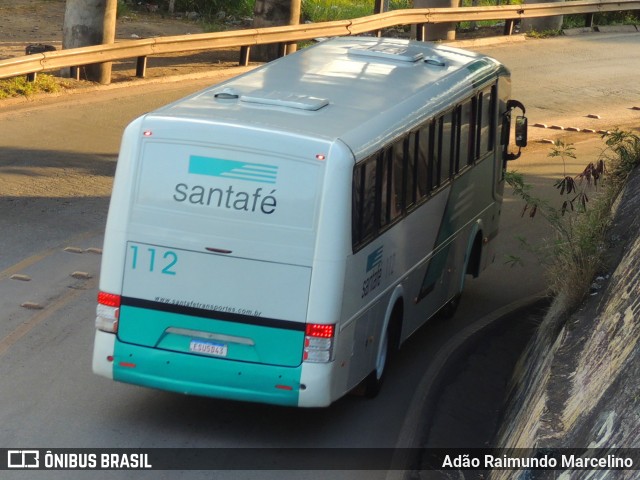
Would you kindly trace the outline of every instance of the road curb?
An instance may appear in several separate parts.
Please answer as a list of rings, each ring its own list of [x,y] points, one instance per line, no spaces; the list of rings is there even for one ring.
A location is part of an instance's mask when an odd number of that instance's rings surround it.
[[[548,298],[546,292],[542,291],[506,305],[483,317],[459,332],[444,344],[426,370],[416,388],[395,446],[396,450],[392,464],[410,467],[414,461],[411,457],[412,451],[422,446],[418,444],[424,433],[424,427],[428,424],[427,417],[437,399],[436,394],[438,390],[436,386],[443,381],[442,374],[447,363],[454,361],[476,340],[478,336],[485,333],[488,328],[498,326],[501,321],[521,310],[529,309]],[[391,470],[387,473],[386,480],[403,480],[409,470]]]
[[[449,46],[453,46],[459,48],[471,48],[503,44],[516,43],[520,43],[528,40],[527,36],[524,34],[518,34],[514,35],[499,35],[495,36],[471,39],[447,41],[441,43]]]

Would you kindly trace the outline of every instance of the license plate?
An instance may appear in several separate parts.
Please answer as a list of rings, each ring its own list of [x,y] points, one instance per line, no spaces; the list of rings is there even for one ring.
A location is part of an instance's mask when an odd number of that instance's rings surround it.
[[[226,357],[228,352],[228,346],[225,344],[208,342],[204,342],[195,340],[191,340],[190,345],[190,352],[205,354],[209,355],[222,357]]]

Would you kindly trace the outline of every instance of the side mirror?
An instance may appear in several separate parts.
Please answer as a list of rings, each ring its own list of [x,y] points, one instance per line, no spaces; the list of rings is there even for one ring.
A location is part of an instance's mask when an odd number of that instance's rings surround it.
[[[515,126],[515,138],[516,146],[521,147],[526,147],[527,145],[528,122],[527,117],[523,116],[517,116]]]
[[[525,116],[525,108],[523,104],[516,100],[508,100],[506,106],[506,110],[503,115],[503,121],[501,136],[502,145],[504,146],[503,155],[504,161],[514,160],[519,158],[521,154],[521,149],[527,145],[527,138],[528,122]],[[522,115],[516,117],[515,134],[515,142],[518,149],[518,153],[509,153],[508,149],[509,143],[509,134],[511,119],[511,112],[514,108],[518,108],[522,111]]]

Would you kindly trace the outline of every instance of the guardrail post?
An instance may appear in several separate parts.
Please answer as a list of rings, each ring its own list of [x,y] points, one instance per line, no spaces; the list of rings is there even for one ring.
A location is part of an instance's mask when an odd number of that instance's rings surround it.
[[[136,77],[140,78],[144,78],[146,74],[147,58],[146,56],[139,56],[138,58],[137,56],[136,69]]]
[[[416,40],[421,41],[425,41],[426,37],[426,24],[424,23],[418,23],[420,24],[416,24]]]
[[[508,36],[512,35],[514,27],[514,23],[515,23],[513,19],[509,19],[505,20],[505,23],[503,35]]]
[[[277,53],[278,57],[281,57],[286,56],[287,52],[287,44],[285,43],[280,42],[279,44],[278,42],[278,49]]]
[[[589,13],[585,15],[585,27],[592,28],[594,24],[594,13]]]
[[[250,58],[250,47],[248,46],[241,46],[240,51],[239,66],[248,66]]]
[[[79,81],[80,79],[80,67],[74,66],[69,68],[69,74],[70,78],[75,79],[73,80]]]

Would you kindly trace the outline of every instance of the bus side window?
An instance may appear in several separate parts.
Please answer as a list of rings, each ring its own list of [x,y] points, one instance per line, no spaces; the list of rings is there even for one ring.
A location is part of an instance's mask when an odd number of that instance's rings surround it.
[[[441,186],[445,184],[453,173],[454,163],[454,156],[455,152],[454,145],[454,141],[455,137],[453,129],[453,110],[445,114],[442,120],[441,126],[442,130],[441,137],[441,151],[439,171],[439,185]]]
[[[417,149],[416,156],[417,165],[416,172],[417,179],[416,184],[416,201],[419,202],[429,194],[433,181],[432,174],[433,176],[432,170],[429,169],[429,151],[431,126],[429,124],[425,124],[416,134]]]
[[[382,229],[389,223],[391,198],[390,179],[390,175],[392,155],[392,148],[385,148],[379,155],[379,169],[378,176],[380,180],[380,195],[378,203],[379,211],[379,224]]]
[[[362,191],[361,224],[361,235],[359,240],[362,242],[373,236],[375,232],[376,223],[375,219],[376,205],[376,174],[377,164],[376,157],[371,157],[364,162],[362,166]]]
[[[461,158],[460,141],[462,108],[459,104],[452,112],[452,142],[450,175],[453,176],[459,173],[461,166]]]
[[[442,149],[441,150],[442,128],[443,118],[441,117],[435,120],[434,120],[430,128],[429,160],[429,170],[432,181],[430,185],[431,190],[438,188],[440,186]]]
[[[366,240],[369,237],[373,235],[375,228],[374,216],[375,208],[375,182],[376,174],[375,167],[376,165],[375,158],[367,160],[355,167],[353,177],[352,200],[352,243],[354,247]]]
[[[459,167],[462,168],[473,163],[474,159],[473,150],[471,147],[474,143],[475,132],[473,127],[475,99],[470,100],[461,105],[459,112]]]
[[[420,197],[418,189],[418,174],[417,170],[418,164],[416,160],[418,156],[418,146],[419,142],[418,137],[419,133],[414,131],[404,140],[405,158],[405,183],[404,185],[405,199],[404,203],[407,210],[413,207]]]
[[[403,213],[403,186],[404,152],[404,143],[402,140],[396,142],[388,148],[384,149],[380,156],[381,163],[379,175],[380,181],[379,222],[381,229],[394,222]]]
[[[394,221],[403,213],[404,207],[404,193],[403,189],[405,168],[405,141],[403,139],[394,143],[392,147],[391,172],[392,175],[390,184],[391,188],[390,205],[390,222]]]
[[[362,218],[363,210],[362,212],[364,185],[364,165],[362,164],[354,168],[352,191],[352,244],[354,247],[359,244],[362,238]]]
[[[479,158],[490,152],[494,149],[494,133],[493,118],[495,110],[494,105],[493,106],[495,95],[494,96],[495,86],[480,93],[478,99],[478,106],[479,116],[477,133],[478,131],[477,157]]]

